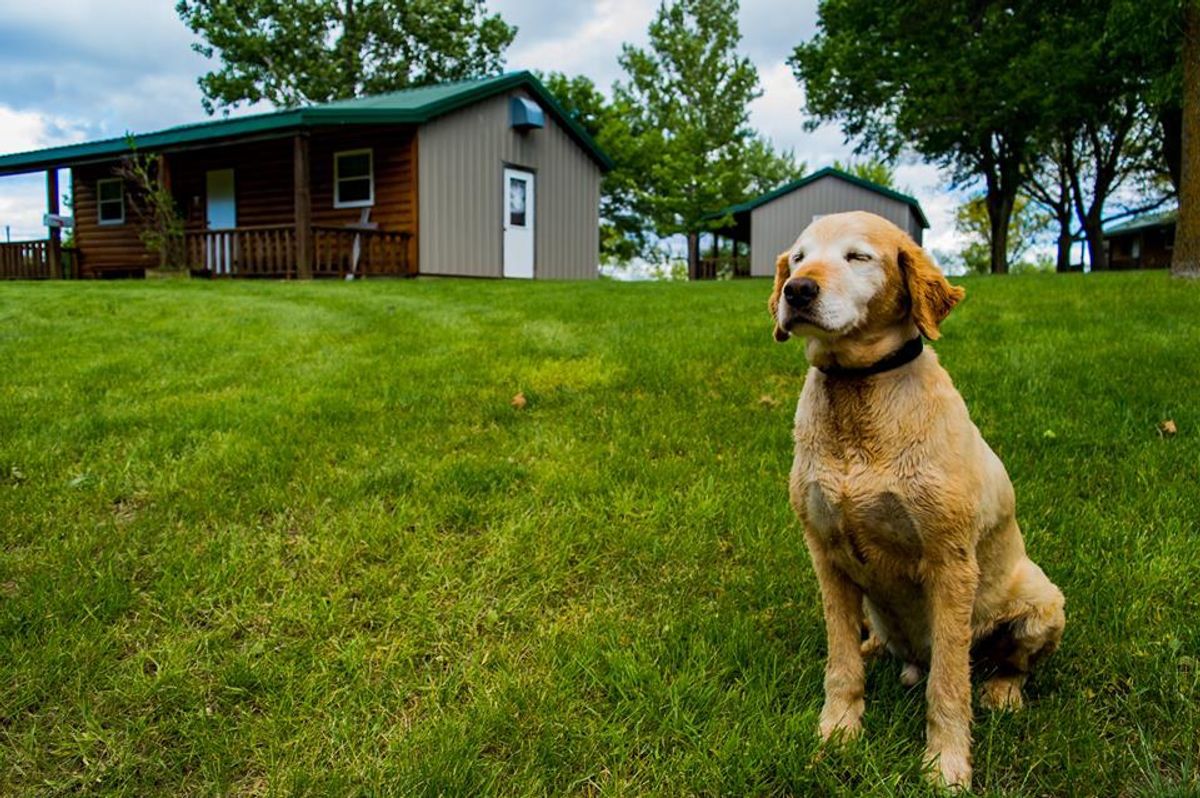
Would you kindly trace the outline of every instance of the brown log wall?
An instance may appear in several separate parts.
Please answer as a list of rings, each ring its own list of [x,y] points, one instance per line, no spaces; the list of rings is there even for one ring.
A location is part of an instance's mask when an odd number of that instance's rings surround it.
[[[332,228],[360,222],[362,208],[335,208],[333,198],[334,154],[339,151],[372,148],[376,196],[367,217],[380,231],[411,234],[406,237],[406,262],[416,264],[417,193],[416,174],[416,135],[412,128],[353,127],[311,133],[312,225]],[[206,230],[206,172],[218,169],[234,168],[237,228],[289,225],[294,224],[293,141],[290,137],[234,144],[166,154],[172,190],[189,234]],[[83,253],[83,277],[139,270],[158,265],[157,257],[147,253],[139,237],[140,224],[127,199],[124,225],[98,225],[95,181],[113,176],[116,162],[77,167],[71,172],[75,200],[76,244]]]

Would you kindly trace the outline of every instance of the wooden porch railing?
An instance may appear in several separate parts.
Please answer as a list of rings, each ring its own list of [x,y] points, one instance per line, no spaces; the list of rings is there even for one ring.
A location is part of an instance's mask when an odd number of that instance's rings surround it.
[[[185,233],[184,246],[188,267],[194,270],[207,272],[215,276],[231,276],[294,277],[296,272],[295,225],[269,225],[198,231]]]
[[[216,276],[294,278],[297,274],[296,226],[288,224],[199,231],[186,233],[184,247],[189,268]],[[313,254],[312,272],[314,276],[342,276],[407,275],[412,274],[409,254],[411,233],[327,226],[312,226]]]
[[[411,233],[403,232],[324,226],[313,226],[313,276],[336,276],[409,275],[410,271],[409,248]]]
[[[0,243],[0,279],[45,279],[49,277],[48,240],[27,241]]]

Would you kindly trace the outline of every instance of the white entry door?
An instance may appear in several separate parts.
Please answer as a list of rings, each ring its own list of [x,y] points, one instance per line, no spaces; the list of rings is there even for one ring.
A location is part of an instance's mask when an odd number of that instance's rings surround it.
[[[234,173],[234,169],[208,170],[206,174],[207,226],[209,230],[222,230],[236,227],[236,207]],[[209,236],[206,254],[207,268],[215,274],[231,274],[233,257],[232,236]]]
[[[534,173],[523,170],[506,168],[504,172],[503,273],[506,278],[534,278],[535,178]]]

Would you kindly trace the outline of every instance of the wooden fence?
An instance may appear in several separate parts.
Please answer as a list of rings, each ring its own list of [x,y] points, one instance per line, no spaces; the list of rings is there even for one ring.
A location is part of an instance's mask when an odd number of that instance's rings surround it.
[[[49,277],[48,240],[28,241],[0,243],[0,279],[45,279]]]

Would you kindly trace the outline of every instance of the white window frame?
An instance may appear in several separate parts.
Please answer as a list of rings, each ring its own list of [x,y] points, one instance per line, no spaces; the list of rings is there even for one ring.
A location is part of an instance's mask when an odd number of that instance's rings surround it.
[[[374,167],[373,148],[363,148],[351,150],[334,152],[334,167],[333,204],[335,208],[355,208],[373,206],[374,202]],[[367,199],[344,202],[339,200],[339,189],[341,180],[340,171],[340,159],[344,156],[361,155],[366,154],[368,158],[369,195]],[[347,179],[361,179],[361,177],[355,177]]]
[[[117,178],[107,178],[96,180],[97,224],[106,226],[113,225],[120,225],[125,223],[126,217],[124,180]],[[103,219],[101,211],[101,207],[104,201],[112,204],[113,200],[102,201],[101,196],[101,185],[115,183],[119,185],[120,189],[120,197],[121,215],[119,219]]]

